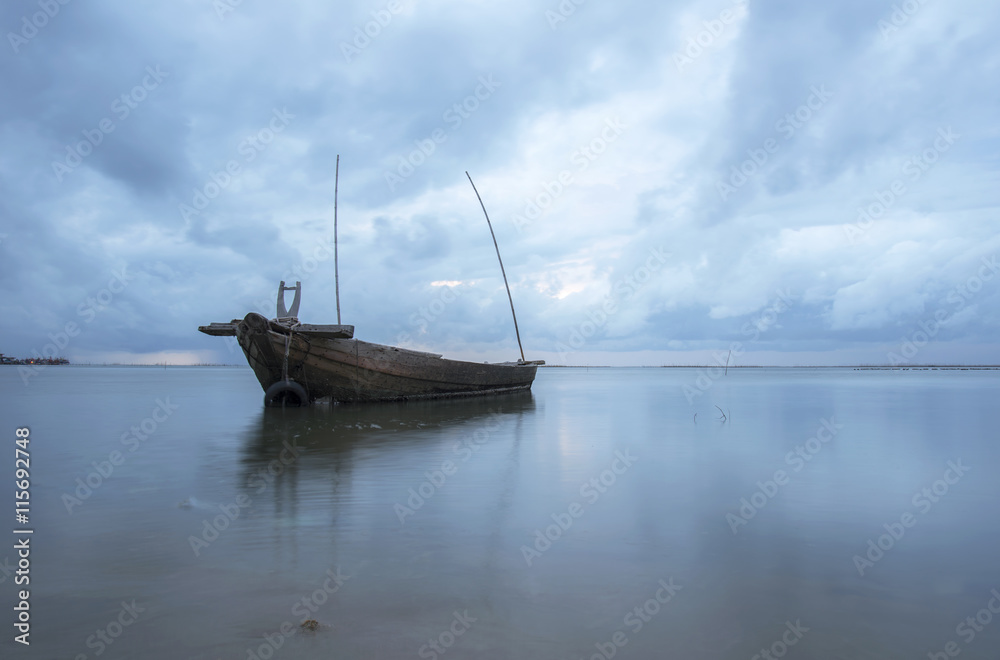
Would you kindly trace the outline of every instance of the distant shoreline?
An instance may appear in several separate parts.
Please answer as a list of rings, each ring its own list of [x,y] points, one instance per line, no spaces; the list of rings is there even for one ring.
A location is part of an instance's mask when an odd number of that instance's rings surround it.
[[[245,364],[200,363],[194,364],[175,364],[153,363],[72,363],[68,362],[58,363],[34,362],[16,362],[8,363],[0,363],[0,366],[17,366],[40,367],[52,366],[71,367],[152,367],[160,368],[175,367],[249,367]]]

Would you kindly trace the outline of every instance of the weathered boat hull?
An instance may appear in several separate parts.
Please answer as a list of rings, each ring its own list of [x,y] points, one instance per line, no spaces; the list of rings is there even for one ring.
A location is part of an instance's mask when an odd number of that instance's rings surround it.
[[[538,363],[518,363],[482,364],[445,359],[437,355],[350,339],[311,335],[283,327],[257,313],[250,313],[235,326],[235,335],[263,389],[268,393],[278,383],[292,381],[303,387],[310,401],[326,397],[338,402],[386,401],[480,395],[529,390],[535,377]]]

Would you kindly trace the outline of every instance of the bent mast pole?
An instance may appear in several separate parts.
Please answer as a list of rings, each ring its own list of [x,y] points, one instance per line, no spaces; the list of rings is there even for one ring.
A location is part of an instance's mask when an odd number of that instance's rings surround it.
[[[334,233],[335,255],[335,278],[336,300],[337,324],[341,325],[341,318],[339,292],[339,271],[338,254],[337,231],[337,202],[339,182],[339,153],[336,160],[335,185],[335,204]]]
[[[525,363],[525,358],[517,324],[516,315],[508,282],[506,276],[496,238],[484,204],[467,170],[466,174],[475,192],[483,210],[487,221],[496,250],[509,300],[517,339],[521,356],[521,361]]]

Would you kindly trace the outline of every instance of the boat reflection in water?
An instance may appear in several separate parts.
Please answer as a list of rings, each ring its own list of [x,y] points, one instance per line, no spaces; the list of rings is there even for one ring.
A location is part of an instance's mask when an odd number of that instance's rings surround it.
[[[360,406],[314,406],[302,408],[263,408],[256,423],[244,433],[240,480],[242,493],[252,502],[247,516],[256,520],[244,540],[250,547],[273,551],[277,566],[319,553],[327,553],[331,565],[364,562],[396,561],[386,548],[397,548],[416,533],[412,518],[423,524],[454,524],[464,516],[475,515],[480,526],[487,515],[487,565],[492,562],[516,485],[525,420],[535,412],[535,401],[530,391],[491,397],[428,401],[390,402]]]

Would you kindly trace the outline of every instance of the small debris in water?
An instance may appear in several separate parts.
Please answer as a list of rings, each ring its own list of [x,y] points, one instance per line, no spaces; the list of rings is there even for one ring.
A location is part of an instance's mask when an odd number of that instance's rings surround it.
[[[312,619],[308,619],[303,622],[300,626],[302,628],[309,631],[315,631],[320,627],[318,621]]]

